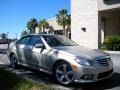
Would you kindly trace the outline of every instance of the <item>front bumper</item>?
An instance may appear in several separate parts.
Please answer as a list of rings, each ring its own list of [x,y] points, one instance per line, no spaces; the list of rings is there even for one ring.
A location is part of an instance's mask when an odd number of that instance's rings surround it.
[[[79,65],[79,67],[75,69],[74,68],[75,77],[74,81],[77,82],[86,83],[93,82],[97,82],[97,81],[105,79],[111,77],[113,73],[113,64],[112,63],[108,66],[103,66],[105,67],[101,66],[97,67],[87,66],[83,66]]]

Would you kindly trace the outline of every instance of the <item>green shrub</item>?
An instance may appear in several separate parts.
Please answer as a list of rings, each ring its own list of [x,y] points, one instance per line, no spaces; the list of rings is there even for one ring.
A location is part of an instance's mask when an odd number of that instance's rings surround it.
[[[110,36],[106,37],[106,38],[103,43],[102,45],[102,49],[105,50],[111,50],[116,51],[120,51],[120,36]]]

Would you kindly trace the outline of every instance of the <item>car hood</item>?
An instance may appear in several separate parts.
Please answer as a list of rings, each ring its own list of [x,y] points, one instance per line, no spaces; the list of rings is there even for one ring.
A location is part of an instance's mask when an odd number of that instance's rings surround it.
[[[77,56],[84,57],[91,59],[96,59],[100,57],[104,57],[108,56],[108,54],[104,52],[97,50],[83,47],[79,46],[64,46],[60,47],[55,47],[53,48],[63,52]]]

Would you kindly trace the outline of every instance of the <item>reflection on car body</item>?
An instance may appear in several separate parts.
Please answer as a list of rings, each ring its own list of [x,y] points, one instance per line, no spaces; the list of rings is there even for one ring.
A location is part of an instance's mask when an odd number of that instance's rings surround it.
[[[82,47],[77,44],[64,36],[56,35],[49,35],[43,34],[39,35],[35,34],[31,34],[23,37],[10,46],[8,53],[9,59],[10,57],[11,65],[12,67],[16,67],[18,65],[23,65],[36,69],[40,70],[45,71],[54,75],[58,82],[59,82],[64,85],[73,83],[74,81],[77,82],[94,82],[107,78],[111,76],[113,72],[113,64],[109,54],[96,50],[94,50],[87,48]]]

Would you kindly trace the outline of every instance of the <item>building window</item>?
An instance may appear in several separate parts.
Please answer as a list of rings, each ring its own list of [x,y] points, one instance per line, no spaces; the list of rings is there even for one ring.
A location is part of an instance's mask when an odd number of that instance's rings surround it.
[[[59,35],[63,35],[63,30],[55,30],[54,33],[55,34]]]

